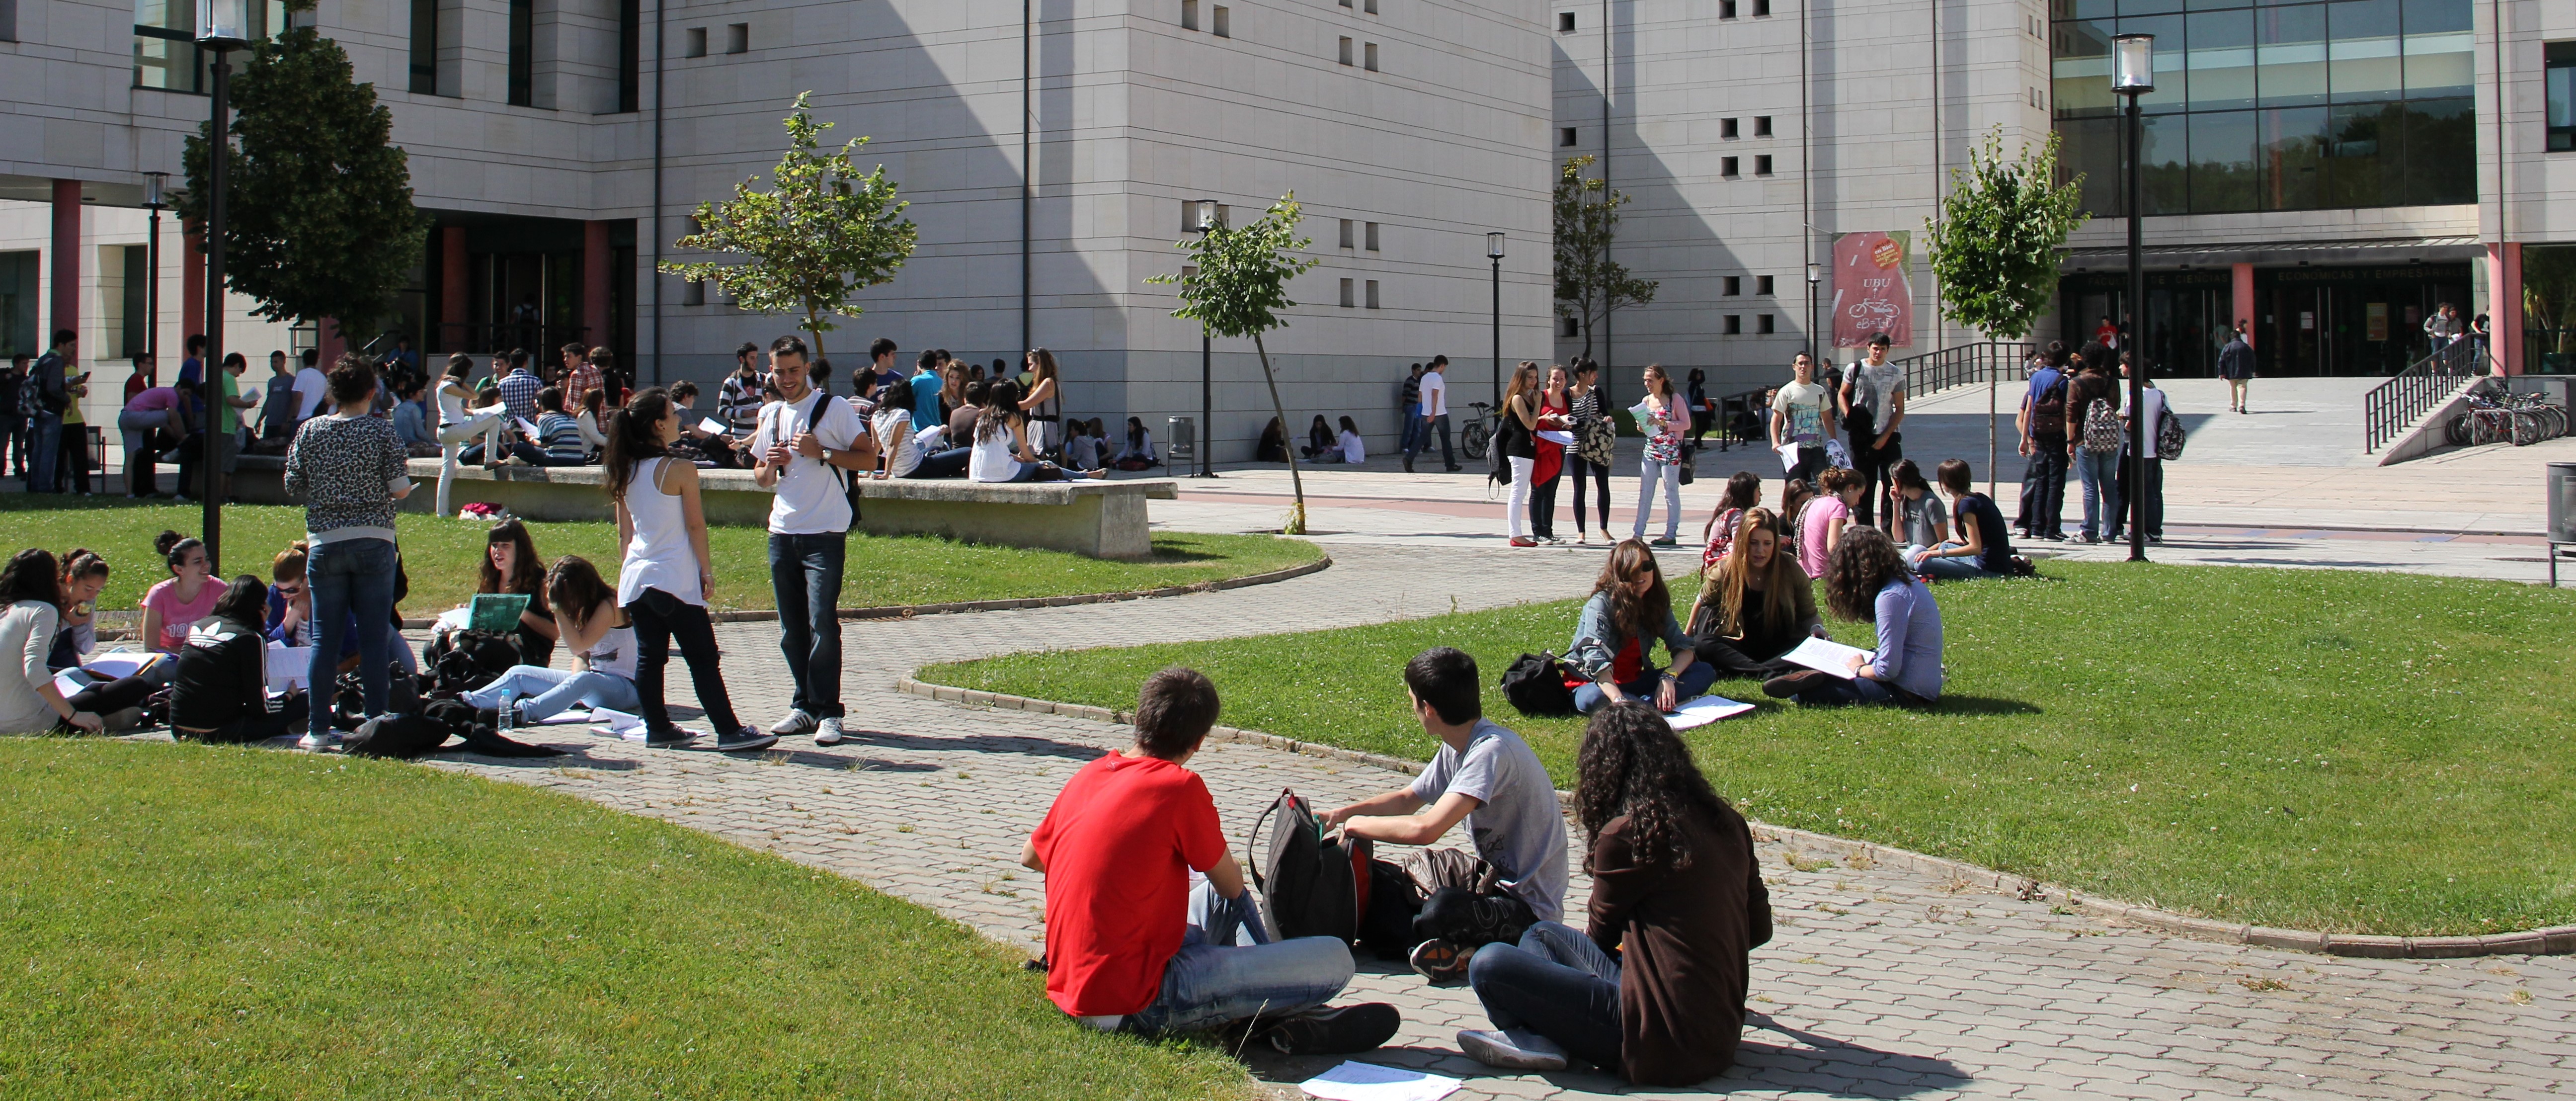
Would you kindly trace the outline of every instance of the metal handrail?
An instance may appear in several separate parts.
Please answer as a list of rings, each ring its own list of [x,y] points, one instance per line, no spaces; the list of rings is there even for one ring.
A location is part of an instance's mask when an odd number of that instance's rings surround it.
[[[2481,358],[2477,341],[2462,338],[2429,354],[2365,394],[2365,454],[2374,452],[2396,438],[2434,408],[2456,395],[2463,381],[2479,377],[2487,365]]]
[[[1905,393],[1910,400],[1918,400],[1944,389],[1992,381],[2019,381],[2021,367],[2037,348],[2029,342],[1988,341],[1954,346],[1893,361],[1906,371]]]

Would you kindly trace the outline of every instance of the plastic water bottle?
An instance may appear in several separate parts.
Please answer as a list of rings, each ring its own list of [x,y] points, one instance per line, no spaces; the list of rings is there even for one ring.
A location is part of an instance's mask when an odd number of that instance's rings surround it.
[[[497,731],[505,737],[513,732],[515,713],[515,691],[509,687],[504,687],[500,695],[497,719]]]

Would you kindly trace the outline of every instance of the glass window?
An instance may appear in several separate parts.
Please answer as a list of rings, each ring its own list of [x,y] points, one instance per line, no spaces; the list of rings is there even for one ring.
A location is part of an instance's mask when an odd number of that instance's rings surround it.
[[[2147,113],[2177,112],[2186,109],[2188,99],[2185,67],[2188,55],[2184,16],[2176,14],[2133,18],[2124,15],[2118,22],[2119,34],[2150,34],[2155,36],[2153,48],[2156,89],[2140,97],[2141,110]]]
[[[2141,183],[2144,213],[2150,215],[2179,214],[2189,212],[2189,164],[2186,115],[2147,115],[2142,120],[2140,161],[2143,167]]]
[[[2403,0],[2404,78],[2408,98],[2415,99],[2470,95],[2475,75],[2474,49],[2475,43],[2468,0]]]
[[[2403,98],[2404,86],[2397,0],[2341,0],[2328,4],[2329,61],[2332,102],[2339,104],[2388,101]]]
[[[2254,111],[2192,113],[2189,117],[2190,183],[2190,209],[2196,213],[2253,211],[2256,207],[2257,175],[2256,163],[2257,125]]]
[[[2187,60],[2191,111],[2242,109],[2256,106],[2256,81],[2252,12],[2247,9],[2195,13],[2186,17],[2189,40]]]
[[[2184,10],[2184,0],[2119,0],[2119,11],[2123,18],[2164,14],[2178,14]]]
[[[2327,208],[2363,208],[2404,204],[2403,179],[2402,107],[2377,104],[2355,104],[2330,107],[2324,156],[2320,162],[2320,206]]]
[[[2117,12],[2114,0],[2052,0],[2051,13],[2053,19],[2061,22],[2070,20],[2089,19],[2111,19]]]
[[[2448,99],[2411,101],[2404,105],[2405,166],[2407,202],[2420,205],[2464,204],[2476,202],[2474,100],[2469,96]]]
[[[2111,20],[2069,20],[2056,23],[2052,37],[2052,93],[2056,110],[2065,118],[2110,113],[2119,109],[2110,88],[2110,41],[2116,31]]]
[[[2545,73],[2547,148],[2551,152],[2576,151],[2576,42],[2545,43]]]
[[[2259,110],[2258,183],[2261,210],[2302,210],[2318,208],[2319,163],[2325,140],[2327,113],[2324,107]]]
[[[2101,217],[2124,216],[2121,137],[2124,120],[2114,116],[2068,120],[2057,125],[2061,137],[2060,166],[2067,179],[2081,178],[2081,208]]]
[[[136,0],[134,24],[134,86],[196,93],[205,90],[205,76],[198,49],[193,42],[197,14],[193,0]]]
[[[2305,106],[2326,103],[2328,87],[2327,81],[2324,4],[2306,4],[2264,9],[2255,13],[2261,104],[2267,107]]]

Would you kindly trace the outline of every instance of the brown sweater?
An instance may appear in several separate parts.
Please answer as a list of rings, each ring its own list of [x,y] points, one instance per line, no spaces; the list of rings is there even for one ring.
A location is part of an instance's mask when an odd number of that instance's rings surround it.
[[[1630,819],[1623,815],[1604,826],[1593,844],[1594,885],[1590,906],[1590,937],[1606,950],[1620,950],[1623,960],[1620,986],[1621,1076],[1634,1084],[1679,1086],[1703,1082],[1730,1067],[1741,1037],[1751,949],[1769,941],[1772,929],[1770,906],[1745,820],[1730,807],[1714,818],[1698,811],[1687,813],[1676,829],[1691,855],[1690,867],[1675,870],[1665,861],[1640,867],[1630,845]]]

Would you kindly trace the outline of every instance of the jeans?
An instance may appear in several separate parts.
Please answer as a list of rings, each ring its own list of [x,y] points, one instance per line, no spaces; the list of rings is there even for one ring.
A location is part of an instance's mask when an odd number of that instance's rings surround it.
[[[435,503],[436,513],[441,516],[454,516],[451,507],[451,487],[459,465],[464,461],[469,441],[480,434],[485,439],[481,454],[491,454],[500,451],[500,430],[503,412],[496,409],[455,424],[442,426],[438,437],[442,447],[442,462]]]
[[[1854,469],[1863,476],[1864,493],[1854,509],[1853,523],[1868,526],[1875,524],[1874,502],[1884,499],[1891,483],[1889,473],[1893,464],[1902,458],[1901,434],[1891,434],[1885,448],[1871,448],[1877,436],[1873,433],[1868,435],[1853,435],[1848,444],[1855,465]]]
[[[1455,471],[1458,467],[1452,443],[1450,417],[1443,415],[1423,419],[1418,427],[1414,453],[1428,452],[1431,435],[1435,429],[1439,435],[1445,467]]]
[[[1514,539],[1528,537],[1530,527],[1530,500],[1535,459],[1513,456],[1506,458],[1511,477],[1506,513],[1507,533]]]
[[[525,441],[511,444],[510,454],[528,465],[540,467],[568,467],[589,465],[587,456],[563,456],[555,455]]]
[[[1665,540],[1677,540],[1679,517],[1679,464],[1658,463],[1651,459],[1640,459],[1641,488],[1631,537],[1644,540],[1655,498],[1657,485],[1660,479],[1665,503]]]
[[[1716,678],[1716,670],[1708,664],[1696,661],[1677,675],[1676,701],[1686,701],[1707,691]],[[1573,692],[1575,708],[1579,714],[1589,714],[1608,704],[1608,694],[1597,683],[1582,685]],[[1651,701],[1660,684],[1661,672],[1650,669],[1638,679],[1618,685],[1621,692],[1630,698]]]
[[[1407,402],[1402,410],[1399,452],[1410,456],[1416,449],[1416,445],[1422,439],[1423,425],[1420,402]]]
[[[505,691],[516,700],[515,708],[521,721],[539,724],[577,704],[586,707],[604,707],[628,713],[637,712],[639,701],[633,681],[597,670],[576,672],[519,664],[483,687],[463,694],[462,698],[479,708],[499,708]]]
[[[1965,580],[1991,576],[2001,577],[2009,575],[1986,570],[1977,557],[1958,555],[1942,557],[1917,557],[1930,549],[1911,544],[1901,552],[1906,562],[1917,572],[1937,580]],[[1965,544],[1945,543],[1942,547],[1962,546]]]
[[[664,677],[670,643],[676,640],[688,665],[701,708],[719,738],[730,737],[742,729],[723,680],[711,622],[703,606],[689,604],[661,590],[647,588],[635,603],[626,606],[637,637],[638,663],[634,685],[639,713],[649,734],[666,735],[675,730],[664,699]]]
[[[1738,640],[1702,636],[1694,640],[1694,669],[1705,666],[1717,677],[1766,679],[1806,667],[1775,657],[1767,659],[1757,658],[1740,647]]]
[[[2118,471],[2120,455],[2116,453],[2099,454],[2078,448],[2074,453],[2074,466],[2080,481],[2084,516],[2082,530],[2087,537],[2099,537],[2119,526],[2119,517],[2123,504]]]
[[[313,608],[314,637],[306,684],[316,686],[334,685],[341,651],[341,635],[354,624],[359,627],[357,647],[365,717],[384,714],[389,690],[390,631],[366,628],[391,622],[399,554],[395,544],[381,539],[361,538],[313,544],[308,555],[307,576]],[[328,699],[328,688],[321,690],[311,712],[308,731],[317,738],[331,735],[332,708],[322,703]]]
[[[2030,497],[2029,531],[2035,536],[2061,536],[2068,457],[2066,440],[2034,440],[2034,448],[2029,457],[2025,483]]]
[[[30,492],[59,492],[58,477],[62,422],[59,414],[39,410],[30,417],[27,432],[27,449],[29,457],[29,478],[27,487]]]
[[[2136,501],[2143,497],[2143,530],[2148,538],[2161,538],[2163,513],[2161,459],[2149,458],[2133,465],[2143,468],[2142,473],[2133,473],[2132,464],[2123,462],[2118,477],[2119,492],[2123,501]],[[2115,512],[2111,525],[2113,538],[2118,538],[2128,516],[2124,513]]]
[[[1578,532],[1588,531],[1585,520],[1587,478],[1592,482],[1597,503],[1598,526],[1607,536],[1611,506],[1609,490],[1610,467],[1606,464],[1590,463],[1574,452],[1569,450],[1566,456],[1566,475],[1573,483],[1573,509]]]
[[[1538,539],[1551,540],[1555,537],[1553,525],[1556,511],[1557,490],[1565,475],[1564,466],[1560,464],[1558,471],[1544,482],[1533,481],[1530,489],[1529,514],[1531,533]]]
[[[1817,488],[1817,479],[1828,464],[1827,453],[1821,441],[1814,444],[1800,443],[1797,449],[1797,466],[1787,474],[1790,479],[1806,481],[1811,488]]]
[[[774,596],[779,617],[781,649],[793,679],[792,708],[816,719],[842,716],[841,683],[841,627],[836,613],[844,575],[846,532],[802,535],[769,534],[768,549]]]
[[[1250,1018],[1283,1019],[1326,1003],[1341,992],[1356,970],[1346,942],[1318,935],[1267,944],[1252,892],[1248,889],[1231,901],[1220,897],[1211,883],[1201,883],[1192,893],[1183,944],[1166,965],[1159,994],[1151,1005],[1121,1021],[1122,1030],[1143,1034],[1205,1031]]]
[[[965,476],[972,453],[970,446],[945,449],[922,456],[916,468],[904,477],[910,479],[927,479],[960,478]]]
[[[59,453],[56,467],[59,490],[65,487],[59,484],[63,472],[68,472],[72,489],[81,494],[92,493],[90,456],[88,446],[88,424],[66,422],[59,427]]]
[[[1532,925],[1515,944],[1491,944],[1479,950],[1468,965],[1468,982],[1496,1029],[1527,1029],[1556,1043],[1570,1054],[1614,1073],[1619,1069],[1622,1040],[1619,997],[1622,964],[1575,929],[1555,921]]]

